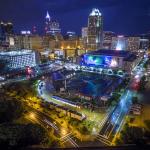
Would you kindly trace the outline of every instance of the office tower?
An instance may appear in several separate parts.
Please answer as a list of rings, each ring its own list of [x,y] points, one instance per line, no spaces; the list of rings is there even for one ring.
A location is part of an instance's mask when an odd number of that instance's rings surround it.
[[[138,36],[131,36],[127,37],[127,50],[134,52],[139,52],[140,44],[140,37]]]
[[[112,39],[114,36],[115,38],[115,33],[111,31],[104,31],[103,34],[103,49],[109,49],[110,50],[111,49]]]
[[[82,34],[81,32],[82,36],[83,46],[86,50],[87,48],[87,43],[88,31],[88,27],[82,27],[82,32],[81,30]]]
[[[6,41],[6,36],[8,35],[12,35],[13,33],[13,24],[10,22],[1,22],[0,25],[0,41]]]
[[[65,40],[74,40],[78,38],[78,37],[75,32],[71,31],[67,31],[66,35],[64,37]]]
[[[150,40],[148,34],[147,35],[145,34],[141,35],[140,36],[140,50],[143,51],[148,50],[150,46]]]
[[[50,27],[50,22],[51,20],[48,10],[45,18],[45,32],[46,34],[49,33]]]
[[[95,50],[101,48],[102,44],[102,40],[103,26],[103,20],[102,15],[98,9],[94,8],[90,14],[88,20],[88,29],[87,44],[87,49],[90,50]]]
[[[128,45],[127,37],[123,36],[124,35],[120,35],[112,38],[112,42],[111,49],[114,50],[119,50],[117,51],[123,50],[127,50],[127,43]]]
[[[13,34],[13,24],[10,22],[8,22],[4,23],[6,22],[2,22],[1,21],[0,26],[1,35],[12,34]]]
[[[57,20],[52,20],[50,23],[50,34],[55,35],[58,33],[62,32],[61,31],[59,23]]]
[[[60,33],[61,31],[60,26],[58,21],[56,20],[51,19],[50,14],[49,16],[48,10],[45,18],[46,19],[45,24],[45,33],[47,34],[54,35],[55,37],[55,35]]]

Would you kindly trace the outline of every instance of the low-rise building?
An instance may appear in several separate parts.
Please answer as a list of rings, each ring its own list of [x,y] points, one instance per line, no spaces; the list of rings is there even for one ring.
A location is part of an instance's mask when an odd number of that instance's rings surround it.
[[[1,51],[0,54],[0,60],[5,60],[7,61],[6,65],[7,63],[7,68],[14,69],[19,68],[23,68],[28,66],[30,67],[34,67],[39,63],[39,59],[37,53],[31,50],[21,50],[19,51]]]
[[[108,69],[115,70],[121,70],[125,72],[130,74],[133,68],[137,65],[140,60],[140,58],[136,58],[138,57],[133,53],[129,51],[125,51],[107,50],[98,50],[96,51],[92,51],[82,55],[80,58],[79,62],[81,66],[91,67],[96,68]]]

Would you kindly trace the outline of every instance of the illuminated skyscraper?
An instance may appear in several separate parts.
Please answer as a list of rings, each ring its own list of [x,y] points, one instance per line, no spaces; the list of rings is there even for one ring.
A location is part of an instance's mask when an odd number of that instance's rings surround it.
[[[45,33],[47,34],[49,32],[50,28],[50,22],[51,20],[48,10],[45,18],[46,22],[45,20]]]
[[[126,37],[122,35],[118,35],[120,36],[113,37],[112,40],[112,44],[111,49],[114,50],[119,50],[117,51],[123,50],[127,50],[127,46],[128,42],[127,41],[127,37]]]
[[[111,31],[104,31],[103,34],[103,49],[109,49],[110,50],[111,49],[112,41],[113,37],[115,37],[115,33]]]
[[[140,50],[140,37],[138,36],[128,36],[127,39],[127,50],[134,52],[139,52]]]
[[[87,49],[91,50],[95,50],[101,48],[102,44],[102,40],[103,28],[103,20],[102,15],[98,9],[94,8],[90,14],[88,20],[88,29],[87,44]]]
[[[50,25],[50,34],[54,35],[61,32],[60,25],[59,27],[59,22],[56,20],[51,20]]]
[[[59,26],[59,22],[56,20],[52,20],[48,12],[48,10],[45,18],[46,19],[45,26],[45,33],[47,34],[56,35],[56,34],[61,32],[61,30]]]
[[[84,48],[87,49],[87,43],[88,31],[88,27],[83,27],[82,30],[82,39]]]
[[[48,22],[49,22],[51,18],[50,17],[49,12],[47,10],[46,19]]]
[[[13,24],[10,22],[8,22],[4,23],[6,22],[1,22],[0,25],[0,38],[5,40],[6,36],[9,35],[13,34]]]
[[[150,41],[148,33],[147,35],[145,34],[146,35],[143,34],[141,35],[140,36],[140,50],[143,51],[147,50],[150,46]]]
[[[78,37],[74,31],[67,31],[65,35],[64,36],[64,40],[70,40],[71,41],[79,39],[78,38]]]

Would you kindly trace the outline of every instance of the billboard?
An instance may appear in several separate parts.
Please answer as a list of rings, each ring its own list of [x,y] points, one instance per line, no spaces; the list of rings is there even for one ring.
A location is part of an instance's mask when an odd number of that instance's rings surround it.
[[[111,56],[105,56],[99,55],[101,56],[96,55],[92,55],[86,54],[84,56],[83,54],[82,61],[83,66],[84,65],[96,67],[101,67],[99,66],[103,67],[101,66],[106,67],[117,67],[117,61]]]

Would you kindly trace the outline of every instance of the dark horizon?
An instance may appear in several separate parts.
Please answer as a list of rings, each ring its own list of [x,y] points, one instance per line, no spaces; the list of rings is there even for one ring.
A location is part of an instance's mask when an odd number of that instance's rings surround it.
[[[122,34],[126,35],[135,34],[133,35],[148,33],[150,30],[150,0],[132,0],[132,2],[129,0],[91,0],[87,1],[83,0],[43,0],[31,0],[30,2],[26,2],[26,0],[15,0],[11,1],[7,0],[1,0],[0,10],[1,8],[0,20],[5,21],[11,21],[14,25],[14,29],[18,34],[22,30],[31,30],[33,26],[37,26],[38,33],[42,33],[43,31],[46,13],[47,9],[48,10],[52,18],[58,20],[61,29],[63,34],[69,31],[75,31],[79,36],[81,33],[81,28],[87,25],[88,20],[88,16],[92,9],[93,8],[98,8],[103,15],[104,23],[103,27],[105,31],[112,31],[118,34]]]

